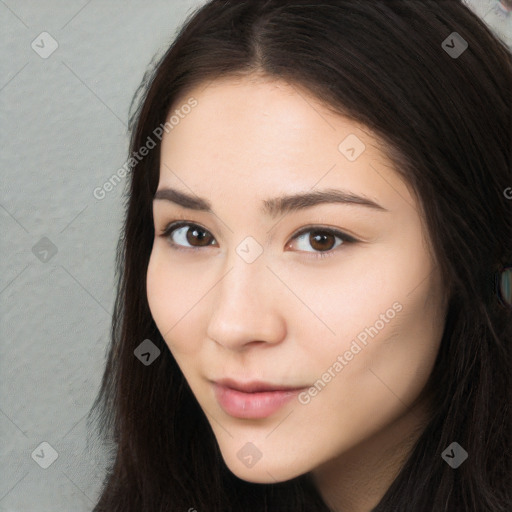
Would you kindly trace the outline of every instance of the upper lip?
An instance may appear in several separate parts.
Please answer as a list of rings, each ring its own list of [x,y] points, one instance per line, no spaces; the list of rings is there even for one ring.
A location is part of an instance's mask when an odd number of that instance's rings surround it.
[[[267,382],[259,381],[239,382],[229,378],[214,381],[217,385],[243,392],[250,393],[270,391],[295,390],[302,389],[304,386],[288,386],[269,383]]]

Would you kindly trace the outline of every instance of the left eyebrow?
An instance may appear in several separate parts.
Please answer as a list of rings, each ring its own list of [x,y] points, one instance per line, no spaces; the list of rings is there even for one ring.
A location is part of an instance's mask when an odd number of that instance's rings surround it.
[[[346,205],[355,205],[369,208],[375,211],[388,212],[390,211],[370,199],[353,193],[348,191],[333,189],[326,189],[317,191],[288,195],[284,195],[269,199],[263,201],[262,209],[262,213],[275,219],[279,215],[312,207],[322,204],[331,203]],[[212,206],[207,199],[198,197],[172,188],[163,188],[156,191],[154,196],[154,200],[167,200],[188,209],[213,213]]]

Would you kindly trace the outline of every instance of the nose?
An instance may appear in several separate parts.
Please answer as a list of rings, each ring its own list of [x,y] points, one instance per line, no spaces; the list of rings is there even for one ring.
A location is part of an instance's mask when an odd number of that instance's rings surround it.
[[[208,326],[207,333],[208,337],[224,347],[234,351],[243,351],[250,346],[261,345],[274,345],[279,343],[285,338],[286,332],[285,319],[283,315],[286,298],[283,293],[284,286],[267,267],[263,256],[251,263],[247,263],[235,253],[226,266],[223,273],[223,277],[215,288],[212,297],[212,312]]]

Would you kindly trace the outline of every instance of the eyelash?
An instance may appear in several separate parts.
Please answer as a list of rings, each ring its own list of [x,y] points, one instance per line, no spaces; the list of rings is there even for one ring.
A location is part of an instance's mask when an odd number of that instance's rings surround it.
[[[292,240],[294,240],[305,233],[317,231],[316,232],[329,234],[341,239],[342,243],[335,248],[325,251],[298,251],[301,252],[305,252],[308,258],[320,259],[332,256],[336,253],[337,249],[348,243],[354,243],[359,241],[351,236],[341,231],[331,228],[323,228],[320,226],[307,226],[293,235]],[[168,240],[169,245],[175,250],[182,251],[194,251],[209,246],[197,247],[184,247],[174,242],[170,239],[172,232],[182,227],[198,228],[200,230],[211,234],[208,230],[195,223],[182,221],[176,222],[169,222],[160,235]]]

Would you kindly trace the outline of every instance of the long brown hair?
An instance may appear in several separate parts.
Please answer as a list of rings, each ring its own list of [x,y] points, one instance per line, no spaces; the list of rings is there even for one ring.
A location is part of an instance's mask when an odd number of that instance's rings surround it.
[[[457,0],[321,0],[212,0],[190,16],[166,53],[146,75],[137,94],[138,106],[131,117],[131,154],[146,144],[156,128],[165,123],[170,109],[196,85],[224,77],[241,77],[257,72],[303,86],[334,111],[363,124],[379,136],[399,172],[419,196],[442,275],[451,294],[440,352],[427,387],[435,405],[428,425],[403,468],[374,512],[397,512],[511,511],[511,416],[512,310],[496,297],[495,273],[512,260],[512,203],[502,192],[512,185],[511,159],[512,109],[512,56],[477,16]],[[101,387],[90,416],[110,451],[109,468],[94,512],[168,512],[194,510],[198,512],[328,511],[307,474],[279,484],[254,484],[240,480],[226,467],[208,422],[154,322],[148,306],[145,279],[154,237],[152,201],[159,179],[159,140],[155,148],[133,166],[126,198],[126,217],[117,252],[117,293],[109,350]],[[440,456],[454,440],[469,453],[468,461],[453,470]],[[160,356],[147,367],[134,356],[135,348],[148,338],[161,350]],[[451,54],[442,43],[456,31],[469,46],[459,55]]]

